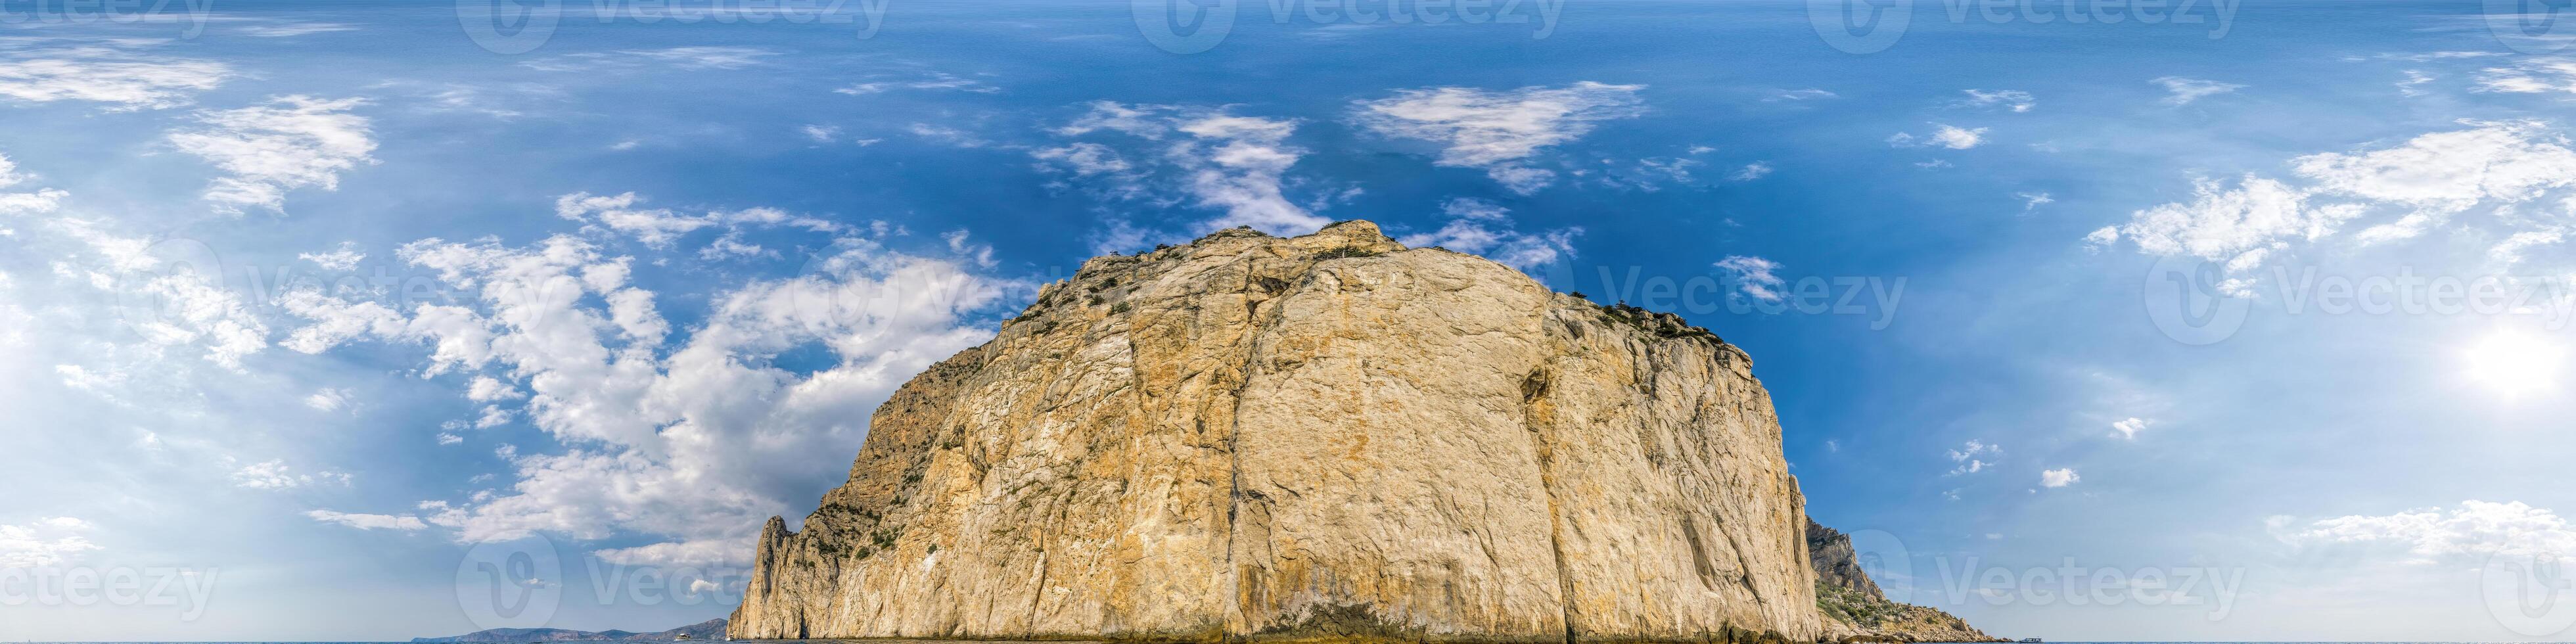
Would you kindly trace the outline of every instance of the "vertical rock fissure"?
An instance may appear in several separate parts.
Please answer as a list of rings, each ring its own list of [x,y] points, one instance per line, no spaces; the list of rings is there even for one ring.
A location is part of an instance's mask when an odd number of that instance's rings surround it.
[[[1574,582],[1563,544],[1564,519],[1556,496],[1556,476],[1553,462],[1552,409],[1541,400],[1550,384],[1544,368],[1533,371],[1523,385],[1524,396],[1522,413],[1525,429],[1530,432],[1540,471],[1540,480],[1548,505],[1550,549],[1560,592],[1560,609],[1566,644],[1577,644],[1579,611],[1576,607]]]

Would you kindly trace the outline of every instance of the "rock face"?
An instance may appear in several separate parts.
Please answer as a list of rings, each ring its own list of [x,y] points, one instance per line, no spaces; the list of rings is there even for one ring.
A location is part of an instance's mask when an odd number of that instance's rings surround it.
[[[1848,536],[1838,531],[1821,525],[1810,519],[1805,523],[1805,540],[1811,564],[1819,584],[1829,587],[1853,591],[1871,598],[1884,599],[1883,593],[1859,565],[1858,558]]]
[[[2005,642],[2009,640],[1991,637],[1955,616],[1934,608],[1889,601],[1860,566],[1849,536],[1809,520],[1806,524],[1806,541],[1816,579],[1817,607],[1824,620],[1824,631],[1819,641],[1848,643],[1863,642]]]
[[[737,638],[1109,638],[1139,640],[1364,639],[1463,641],[1813,640],[1823,632],[1804,539],[1803,498],[1784,461],[1774,408],[1742,351],[1676,318],[1557,294],[1509,266],[1440,249],[1405,249],[1367,222],[1343,222],[1295,239],[1238,229],[1142,255],[1094,258],[1070,279],[1049,285],[987,345],[960,353],[910,381],[879,410],[847,484],[829,493],[797,533],[774,517],[762,532],[752,583],[728,633]]]
[[[415,638],[410,641],[416,644],[458,642],[526,643],[533,642],[582,641],[670,641],[685,637],[696,640],[719,639],[726,633],[727,622],[724,618],[709,621],[658,632],[635,632],[616,630],[595,632],[549,628],[506,628],[485,630],[458,636],[430,638]]]

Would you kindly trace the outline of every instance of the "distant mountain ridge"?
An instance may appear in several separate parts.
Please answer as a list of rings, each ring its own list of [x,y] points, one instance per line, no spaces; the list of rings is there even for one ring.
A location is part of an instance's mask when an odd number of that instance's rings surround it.
[[[612,630],[596,632],[549,628],[509,628],[485,630],[458,636],[429,638],[413,638],[414,643],[468,642],[518,642],[601,641],[651,641],[674,640],[684,636],[694,640],[722,640],[728,623],[726,618],[717,618],[709,621],[658,632],[641,633],[619,630]]]

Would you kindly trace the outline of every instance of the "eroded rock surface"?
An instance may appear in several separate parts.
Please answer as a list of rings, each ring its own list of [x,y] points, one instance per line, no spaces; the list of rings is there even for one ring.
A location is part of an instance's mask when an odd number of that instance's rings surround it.
[[[1346,222],[1294,239],[1239,229],[1141,255],[1094,258],[1070,279],[1050,285],[987,345],[954,356],[911,381],[877,412],[849,483],[831,492],[796,533],[774,518],[761,535],[755,575],[729,632],[736,638],[1037,637],[1187,640],[1361,638],[1449,641],[1813,640],[1823,632],[1804,535],[1803,500],[1783,458],[1774,408],[1742,351],[1672,316],[1597,304],[1552,291],[1510,267],[1448,250],[1403,248],[1366,222]]]

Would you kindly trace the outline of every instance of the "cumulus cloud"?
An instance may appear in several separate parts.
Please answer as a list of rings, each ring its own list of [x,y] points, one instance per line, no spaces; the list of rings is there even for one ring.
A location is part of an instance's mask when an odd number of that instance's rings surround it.
[[[102,549],[88,540],[85,534],[95,528],[88,521],[70,517],[52,517],[21,525],[0,524],[0,569],[22,569],[64,565],[76,562],[87,553]]]
[[[2498,554],[2576,556],[2576,530],[2552,511],[2518,502],[2501,503],[2467,500],[2455,508],[2423,508],[2386,515],[2354,515],[2316,521],[2305,528],[2279,534],[2282,540],[2296,545],[2347,544],[2397,546],[2409,557],[2403,563],[2432,564],[2447,560],[2470,559]]]
[[[642,200],[633,191],[611,196],[597,196],[583,192],[558,197],[555,208],[557,216],[569,220],[598,224],[633,237],[639,242],[651,248],[666,248],[681,235],[715,224],[712,218],[704,215],[682,215],[665,208],[638,208]]]
[[[755,47],[733,46],[686,46],[660,49],[640,49],[603,52],[585,52],[523,62],[522,66],[532,69],[551,72],[600,71],[630,71],[668,69],[692,71],[731,70],[762,64],[768,57],[778,56],[781,52]]]
[[[1733,255],[1716,262],[1714,266],[1728,273],[1742,295],[1765,301],[1781,301],[1784,297],[1783,288],[1786,282],[1775,274],[1782,264],[1760,257]]]
[[[2035,97],[2029,92],[2018,90],[1993,90],[1967,89],[1961,91],[1968,96],[1961,101],[1963,105],[1975,107],[2003,107],[2015,112],[2027,112],[2034,108],[2036,103]]]
[[[1774,167],[1767,162],[1758,161],[1743,166],[1729,176],[1730,180],[1741,181],[1752,181],[1768,175],[1774,172]]]
[[[2354,245],[2400,242],[2455,223],[2455,215],[2482,205],[2506,206],[2534,202],[2576,184],[2576,149],[2541,123],[2463,121],[2467,129],[2423,134],[2388,148],[2305,155],[2288,162],[2298,183],[2247,174],[2232,186],[2209,179],[2196,180],[2193,200],[2168,203],[2133,212],[2128,223],[2099,229],[2086,236],[2084,244],[2099,249],[2126,238],[2148,255],[2197,257],[2224,264],[2230,278],[2221,288],[2238,296],[2251,296],[2251,272],[2277,254],[2339,235],[2347,226],[2375,215],[2381,217],[2348,237]],[[2552,224],[2498,218],[2506,227],[2489,233],[2504,239],[2489,255],[2520,262],[2522,250],[2549,238]]]
[[[406,515],[358,514],[318,509],[309,511],[305,515],[319,522],[333,523],[357,529],[372,530],[382,529],[404,531],[418,531],[429,527],[419,517]]]
[[[339,173],[377,162],[370,155],[376,148],[368,119],[348,112],[367,103],[357,98],[326,100],[297,95],[273,98],[267,104],[238,109],[200,112],[194,117],[206,127],[173,132],[166,139],[179,150],[203,158],[230,174],[213,180],[203,195],[222,212],[237,213],[251,206],[282,212],[286,190],[308,187],[337,190]]]
[[[303,349],[367,339],[424,347],[428,373],[469,372],[465,396],[512,415],[554,438],[555,447],[501,445],[494,453],[509,463],[517,480],[506,488],[425,510],[424,523],[452,530],[456,539],[481,542],[541,531],[584,540],[631,534],[668,537],[666,544],[607,551],[601,556],[623,561],[700,559],[739,561],[733,552],[711,553],[725,544],[745,544],[767,516],[784,513],[846,476],[846,466],[810,456],[856,452],[871,408],[914,373],[991,335],[970,317],[1024,286],[976,275],[969,264],[896,252],[864,238],[840,237],[801,275],[749,281],[713,295],[687,335],[674,342],[655,304],[661,295],[632,285],[630,258],[612,256],[587,235],[560,235],[523,246],[426,239],[400,246],[395,255],[467,296],[459,305],[419,305],[408,311],[308,292],[292,310],[313,324],[294,333]],[[836,357],[830,367],[800,372],[775,363],[781,353],[818,347]],[[452,433],[438,437],[441,443],[462,442]]]
[[[1986,460],[2000,456],[2001,450],[1999,446],[1986,444],[1979,440],[1969,440],[1961,447],[1947,452],[1947,457],[1957,465],[1947,474],[1953,476],[1980,472],[1993,464]]]
[[[1411,247],[1434,246],[1486,256],[1504,264],[1525,270],[1573,257],[1572,238],[1584,232],[1580,227],[1559,228],[1536,234],[1523,233],[1516,230],[1507,209],[1488,201],[1471,198],[1454,198],[1443,203],[1442,210],[1451,219],[1436,231],[1400,236],[1397,241]]]
[[[227,65],[218,62],[162,57],[145,57],[103,47],[74,47],[42,51],[0,61],[0,98],[35,103],[67,100],[106,103],[109,111],[131,111],[177,107],[189,104],[197,93],[214,89],[237,74]]]
[[[2044,470],[2041,475],[2041,486],[2048,488],[2062,488],[2081,481],[2080,477],[2074,469],[2070,468]]]
[[[352,482],[350,474],[326,470],[309,473],[298,473],[284,463],[283,459],[273,459],[239,468],[231,474],[231,479],[237,487],[265,490],[282,490],[317,485],[334,483],[345,486]]]
[[[337,271],[347,271],[356,268],[357,264],[365,259],[366,254],[358,250],[353,242],[343,242],[336,250],[322,253],[300,253],[297,258],[309,261],[326,270]]]
[[[2144,430],[2152,421],[2131,417],[2113,423],[2112,427],[2120,437],[2130,440],[2134,440],[2139,432]]]
[[[310,408],[321,411],[335,411],[341,409],[349,403],[349,392],[345,389],[325,387],[306,397],[304,403]]]
[[[1352,121],[1384,137],[1429,141],[1442,147],[1435,165],[1484,169],[1507,188],[1521,194],[1531,194],[1553,182],[1556,172],[1529,166],[1531,159],[1547,148],[1572,142],[1589,133],[1599,121],[1634,117],[1644,112],[1637,94],[1643,85],[1615,85],[1586,81],[1563,87],[1532,86],[1500,92],[1458,87],[1401,90],[1389,98],[1355,101]]]
[[[1176,200],[1220,211],[1224,214],[1195,226],[1199,232],[1244,225],[1278,235],[1312,231],[1330,222],[1287,196],[1288,172],[1308,151],[1286,142],[1298,125],[1298,121],[1236,115],[1220,108],[1155,105],[1129,105],[1103,101],[1090,104],[1086,113],[1053,132],[1065,137],[1120,135],[1125,139],[1146,141],[1146,155],[1126,156],[1094,140],[1032,150],[1041,168],[1098,182],[1103,198],[1155,200],[1158,195],[1177,194]]]
[[[1911,133],[1900,132],[1890,136],[1887,141],[1891,146],[1900,148],[1937,147],[1956,150],[1962,150],[1977,147],[1985,142],[1985,137],[1990,128],[1963,128],[1946,124],[1934,123],[1935,129],[1929,134],[1919,136]]]
[[[2167,105],[2176,106],[2185,105],[2208,96],[2234,92],[2247,86],[2209,80],[2188,78],[2177,76],[2167,76],[2153,79],[2149,82],[2164,87],[2169,94],[2162,102]]]
[[[2479,72],[2471,90],[2481,92],[2524,93],[2576,93],[2576,58],[2560,57],[2536,57],[2517,60],[2505,66],[2485,68]]]

